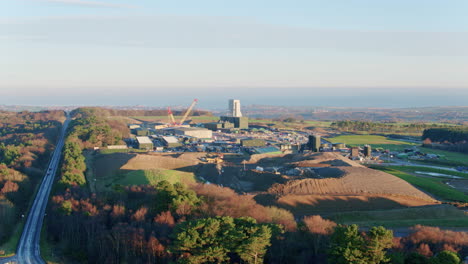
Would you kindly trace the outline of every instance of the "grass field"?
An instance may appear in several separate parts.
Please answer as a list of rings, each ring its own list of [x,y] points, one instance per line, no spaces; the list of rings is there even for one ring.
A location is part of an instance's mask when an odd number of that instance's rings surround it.
[[[452,206],[448,205],[438,205],[434,206],[430,206],[410,208],[387,210],[361,211],[337,213],[325,217],[338,223],[347,224],[357,224],[362,227],[369,227],[382,225],[386,227],[406,227],[413,226],[418,224],[430,226],[461,227],[468,227],[468,216],[463,211],[459,210]]]
[[[329,141],[333,143],[344,143],[347,145],[353,146],[358,145],[363,145],[367,144],[372,145],[404,145],[409,146],[414,145],[416,144],[411,144],[407,142],[394,140],[390,140],[383,136],[371,135],[342,135],[344,136],[340,136],[332,138],[328,138]],[[373,146],[376,147],[378,146]]]
[[[466,195],[462,192],[454,189],[448,186],[442,182],[446,179],[437,178],[423,177],[419,177],[411,175],[403,171],[401,171],[396,168],[382,167],[376,166],[371,168],[380,170],[389,173],[402,179],[426,192],[431,194],[442,200],[462,202],[468,202],[468,195]]]
[[[456,171],[447,170],[434,168],[417,166],[392,166],[393,169],[399,170],[401,171],[413,173],[417,171],[439,173],[448,175],[460,177],[468,179],[468,173],[464,173]]]
[[[155,185],[159,182],[165,180],[173,184],[179,182],[187,184],[191,183],[195,183],[195,179],[193,173],[179,171],[175,170],[155,169],[149,170],[138,170],[129,172],[123,175],[123,177],[113,183],[126,186],[137,185]]]
[[[461,164],[468,165],[468,154],[465,154],[457,152],[448,151],[433,149],[432,148],[418,147],[422,152],[427,153],[431,153],[443,156],[444,158],[440,161],[452,161]],[[451,165],[449,164],[448,164],[446,165]]]

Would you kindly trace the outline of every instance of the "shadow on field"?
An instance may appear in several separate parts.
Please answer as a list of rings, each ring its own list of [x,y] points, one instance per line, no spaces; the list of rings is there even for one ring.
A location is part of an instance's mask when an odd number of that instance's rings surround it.
[[[128,161],[137,156],[137,154],[121,153],[112,153],[114,154],[98,155],[96,156],[94,162],[94,175],[98,178],[104,178],[111,177],[119,173],[121,167],[128,163]]]
[[[290,195],[279,197],[272,194],[260,194],[254,197],[255,201],[260,204],[266,206],[274,206],[291,211],[297,218],[305,215],[322,214],[327,214],[336,212],[355,211],[361,211],[384,210],[390,209],[405,208],[407,207],[393,200],[384,197],[352,196],[338,196],[298,195]]]

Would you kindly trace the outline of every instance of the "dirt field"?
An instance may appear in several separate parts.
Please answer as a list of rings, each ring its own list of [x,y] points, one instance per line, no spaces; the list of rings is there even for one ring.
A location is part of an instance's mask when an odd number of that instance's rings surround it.
[[[280,195],[297,194],[312,194],[335,195],[350,195],[354,194],[367,195],[394,195],[409,196],[433,202],[433,198],[415,188],[405,181],[392,175],[380,171],[376,171],[371,169],[358,167],[337,167],[344,172],[344,176],[337,178],[313,179],[307,179],[292,181],[285,184],[276,185],[269,189],[269,193]]]

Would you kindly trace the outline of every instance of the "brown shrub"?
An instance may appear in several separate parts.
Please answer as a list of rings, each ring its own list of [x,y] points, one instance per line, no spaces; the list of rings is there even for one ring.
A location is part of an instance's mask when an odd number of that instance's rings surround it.
[[[428,244],[424,243],[420,244],[416,251],[418,253],[422,255],[427,257],[431,257],[433,254]]]
[[[117,218],[125,215],[125,207],[122,205],[114,205],[112,209],[111,216],[113,218]]]
[[[7,181],[4,185],[0,192],[4,194],[12,192],[17,192],[19,188],[18,184],[14,182],[10,181]]]
[[[253,218],[262,223],[274,223],[283,225],[287,231],[294,231],[296,228],[296,223],[292,214],[286,210],[273,207],[266,207],[259,204],[249,195],[240,195],[236,193],[231,189],[214,185],[209,185],[199,184],[192,187],[195,192],[200,196],[204,197],[204,202],[200,208],[201,213],[206,216],[224,216],[239,217],[248,216]]]
[[[139,222],[141,222],[145,220],[147,212],[148,212],[148,208],[146,207],[142,207],[136,211],[131,217],[132,220]]]
[[[164,212],[163,212],[154,217],[154,222],[162,225],[166,225],[170,227],[174,227],[175,225],[175,220],[170,211],[166,211]]]
[[[317,215],[314,215],[310,216],[304,217],[303,221],[307,229],[310,233],[324,235],[328,235],[332,233],[333,229],[336,225],[336,223],[330,220],[323,219],[321,216]]]

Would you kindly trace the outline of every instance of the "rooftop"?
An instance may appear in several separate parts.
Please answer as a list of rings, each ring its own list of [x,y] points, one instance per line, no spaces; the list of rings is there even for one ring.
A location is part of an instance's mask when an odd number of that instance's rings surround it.
[[[162,137],[163,139],[164,140],[168,143],[177,143],[179,142],[177,138],[172,136],[168,136],[166,137]]]
[[[174,130],[187,131],[198,131],[202,130],[205,131],[209,130],[207,128],[197,127],[177,127],[173,128]]]
[[[151,139],[150,138],[145,136],[140,136],[142,137],[136,137],[137,140],[139,144],[151,144],[153,143]]]

